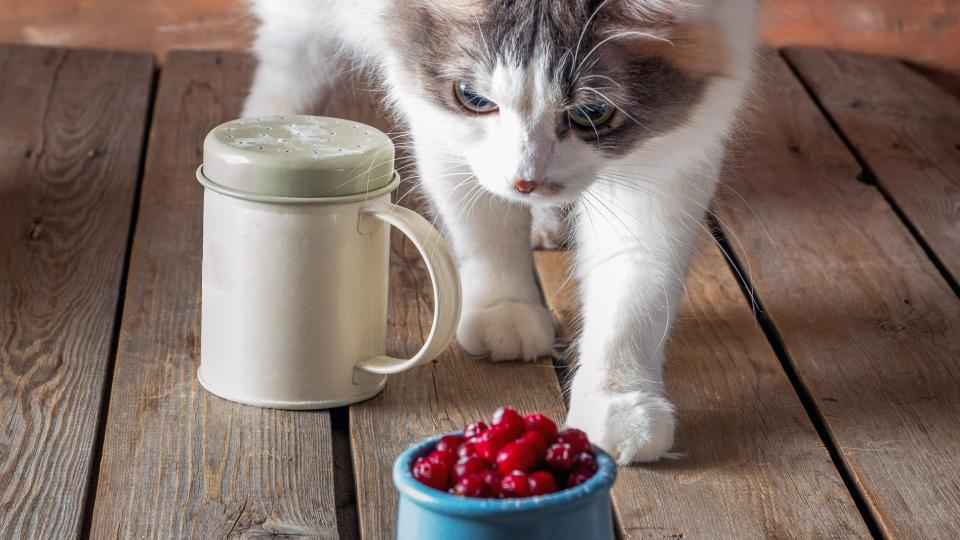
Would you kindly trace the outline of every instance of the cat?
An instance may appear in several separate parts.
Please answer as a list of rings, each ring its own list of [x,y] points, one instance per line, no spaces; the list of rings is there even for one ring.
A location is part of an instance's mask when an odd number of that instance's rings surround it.
[[[654,461],[668,455],[674,442],[675,414],[663,386],[664,349],[691,251],[716,185],[725,146],[735,128],[752,80],[757,12],[755,0],[252,0],[252,10],[261,22],[253,47],[259,63],[243,114],[247,116],[307,113],[315,109],[341,74],[358,67],[371,69],[383,83],[387,103],[406,123],[421,183],[445,227],[456,254],[463,284],[463,313],[456,337],[465,351],[494,360],[535,359],[552,353],[555,335],[551,317],[541,301],[533,270],[531,235],[549,243],[554,236],[539,226],[532,232],[531,213],[546,217],[547,230],[564,220],[576,259],[574,273],[580,284],[583,322],[578,342],[566,426],[580,429],[623,464]]]

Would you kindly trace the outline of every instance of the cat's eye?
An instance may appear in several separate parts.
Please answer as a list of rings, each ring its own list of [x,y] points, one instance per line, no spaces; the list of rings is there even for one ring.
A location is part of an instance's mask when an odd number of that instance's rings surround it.
[[[485,114],[494,112],[498,109],[498,105],[494,102],[477,93],[465,83],[457,80],[454,84],[454,92],[459,103],[468,110],[480,114]]]
[[[600,101],[595,103],[584,105],[578,105],[567,110],[567,116],[577,127],[589,129],[594,129],[603,125],[610,121],[614,114],[615,110],[610,102]]]

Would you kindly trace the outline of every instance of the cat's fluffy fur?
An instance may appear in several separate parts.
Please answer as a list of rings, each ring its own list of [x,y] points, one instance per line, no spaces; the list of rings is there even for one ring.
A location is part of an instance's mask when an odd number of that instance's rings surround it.
[[[555,334],[548,311],[542,306],[533,275],[530,238],[532,206],[540,215],[565,205],[576,255],[576,276],[581,283],[583,327],[579,338],[567,425],[580,428],[623,463],[657,460],[673,445],[674,410],[664,394],[662,371],[665,344],[693,243],[714,190],[724,148],[751,79],[756,5],[748,0],[253,0],[254,12],[262,22],[254,48],[261,62],[244,112],[245,116],[311,112],[340,74],[358,63],[374,69],[384,83],[390,103],[408,124],[422,182],[457,252],[464,289],[464,310],[457,338],[465,350],[496,360],[533,359],[551,352]],[[602,99],[613,103],[617,110],[609,124],[597,130],[576,129],[565,117],[565,108]],[[460,79],[500,106],[499,113],[479,116],[461,109],[452,88]],[[517,177],[542,182],[535,192],[522,195],[512,185]]]

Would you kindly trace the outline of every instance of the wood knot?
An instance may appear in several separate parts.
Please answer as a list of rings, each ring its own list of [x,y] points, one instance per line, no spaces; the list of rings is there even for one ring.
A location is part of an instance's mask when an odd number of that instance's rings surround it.
[[[43,232],[43,219],[40,217],[35,217],[32,222],[30,228],[28,232],[28,238],[31,240],[36,240],[40,238]]]
[[[880,325],[881,330],[892,333],[897,333],[905,331],[907,329],[906,325],[899,324],[893,323],[884,323]]]

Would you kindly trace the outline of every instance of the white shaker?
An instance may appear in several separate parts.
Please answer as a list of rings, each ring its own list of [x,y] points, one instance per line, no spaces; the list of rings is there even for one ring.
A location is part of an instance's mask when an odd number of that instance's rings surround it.
[[[369,399],[383,389],[387,376],[435,359],[451,342],[460,317],[460,282],[452,254],[439,232],[417,213],[390,203],[390,195],[401,180],[394,169],[394,146],[386,135],[374,128],[346,120],[307,116],[276,116],[230,121],[212,130],[204,141],[203,164],[196,173],[204,189],[201,349],[200,384],[210,392],[229,400],[262,407],[290,409],[321,409]],[[385,357],[389,263],[390,224],[407,235],[423,256],[435,291],[434,319],[425,345],[412,359]]]

